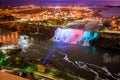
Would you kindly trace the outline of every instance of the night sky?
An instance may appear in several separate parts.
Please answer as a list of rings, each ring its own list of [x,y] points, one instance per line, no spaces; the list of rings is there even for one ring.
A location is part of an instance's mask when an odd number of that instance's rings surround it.
[[[38,5],[120,5],[120,0],[0,0],[0,5],[27,5],[31,4]]]

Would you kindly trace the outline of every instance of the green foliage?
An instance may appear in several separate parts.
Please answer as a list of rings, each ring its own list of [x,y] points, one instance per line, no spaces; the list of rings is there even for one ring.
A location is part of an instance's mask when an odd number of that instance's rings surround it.
[[[30,66],[25,67],[25,70],[28,71],[35,71],[36,70],[35,67],[33,67],[29,65]]]
[[[6,65],[7,61],[5,60],[7,60],[2,52],[1,54],[0,52],[0,67],[2,65]]]

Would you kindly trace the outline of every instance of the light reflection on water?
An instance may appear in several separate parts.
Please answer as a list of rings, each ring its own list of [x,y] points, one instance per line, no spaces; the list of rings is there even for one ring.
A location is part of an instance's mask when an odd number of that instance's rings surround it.
[[[104,53],[103,56],[103,62],[106,63],[120,63],[120,55],[111,55],[108,53]]]
[[[120,66],[119,62],[120,58],[120,55],[119,54],[115,55],[113,55],[113,54],[114,50],[112,53],[107,53],[107,55],[103,52],[105,51],[110,52],[108,51],[103,49],[103,51],[102,51],[97,48],[93,46],[94,47],[82,47],[78,45],[73,45],[61,43],[57,42],[58,43],[54,43],[46,57],[43,63],[45,64],[46,61],[49,60],[53,59],[52,55],[56,56],[55,57],[54,61],[58,61],[54,64],[57,65],[55,64],[60,64],[59,67],[63,67],[61,66],[60,65],[64,65],[63,69],[64,68],[67,68],[67,70],[72,71],[77,72],[76,71],[77,69],[78,71],[80,70],[84,70],[90,72],[89,76],[91,74],[93,74],[97,76],[97,78],[102,79],[118,79],[120,78],[119,73],[119,71],[114,73],[114,68],[115,70],[116,71],[115,67],[116,68],[119,68]],[[72,64],[75,68],[76,66],[76,69],[75,71],[74,70],[71,70]],[[58,53],[65,57],[61,57],[61,59],[59,54],[58,56]],[[111,58],[110,54],[112,54],[113,56],[111,60]],[[70,63],[71,64],[67,66],[67,64]],[[111,64],[114,63],[115,65]],[[57,52],[57,54],[54,53]],[[82,56],[79,55],[81,54]],[[61,64],[59,63],[61,62]],[[66,63],[67,61],[68,63]]]
[[[32,54],[39,55],[37,54],[42,55],[40,56],[33,57],[37,59],[43,55],[47,55],[46,56],[44,60],[43,64],[48,61],[53,61],[53,64],[58,65],[58,67],[62,67],[77,74],[78,75],[82,75],[86,78],[94,75],[100,78],[101,79],[113,78],[112,79],[120,78],[120,69],[119,71],[120,63],[120,54],[118,54],[119,50],[108,50],[101,48],[96,47],[94,46],[90,47],[92,46],[83,47],[79,45],[75,44],[67,44],[59,42],[43,41],[38,39],[32,38],[29,36],[23,35],[25,36],[19,35],[18,39],[16,39],[21,46],[25,51],[29,53],[28,51],[29,50],[33,53],[28,54],[30,55]],[[44,52],[41,54],[34,52],[37,50],[39,53],[39,48],[44,51],[44,50],[49,52]],[[85,73],[87,75],[89,73],[90,76],[84,76],[82,73]],[[54,57],[50,56],[53,55],[54,55]],[[26,56],[24,57],[28,57],[30,56]],[[12,44],[11,42],[10,46]],[[25,55],[23,54],[22,54],[23,56]],[[62,65],[62,66],[60,65],[61,63]],[[22,42],[21,40],[22,38]],[[87,70],[87,74],[86,72]],[[33,48],[30,48],[31,47]],[[27,49],[28,47],[28,50]],[[103,77],[104,76],[106,77]]]
[[[113,70],[113,72],[109,72],[111,71],[110,69],[120,67],[120,65],[119,65],[116,67],[116,64],[115,66],[111,63],[118,64],[120,63],[120,56],[119,54],[111,56],[110,57],[111,52],[110,54],[108,53],[104,53],[104,50],[103,52],[102,50],[100,55],[99,50],[97,52],[97,48],[95,46],[91,47],[85,47],[79,48],[77,47],[82,47],[77,45],[72,45],[61,43],[55,43],[52,48],[51,48],[49,53],[47,55],[43,63],[45,64],[45,62],[49,59],[51,55],[53,55],[56,50],[60,49],[62,51],[60,52],[64,52],[62,53],[63,54],[59,53],[65,57],[61,58],[62,60],[63,58],[63,62],[66,61],[77,68],[85,70],[89,72],[91,72],[91,74],[93,74],[97,76],[97,78],[102,79],[120,79],[119,72],[119,70],[117,74],[115,71],[115,74]],[[82,58],[81,56],[76,55],[76,53],[78,54],[79,53],[84,56],[82,57],[84,58],[82,59],[77,60],[79,58]],[[74,58],[77,58],[75,61],[75,59],[73,60],[73,57],[72,57],[70,56],[73,56],[73,53],[76,56],[78,57],[75,57]],[[62,62],[59,60],[59,56],[57,60],[57,61]],[[80,48],[81,52],[76,52],[79,50]],[[68,68],[68,66],[65,68],[69,69],[70,65]],[[109,65],[111,66],[113,67],[109,67]],[[73,50],[75,49],[76,51]],[[64,46],[66,47],[63,47]],[[77,48],[79,49],[76,49]],[[113,52],[112,53],[113,55]],[[57,59],[57,56],[56,57]],[[84,59],[85,58],[87,59]],[[94,59],[91,59],[92,58]],[[100,61],[97,61],[98,60]],[[109,63],[111,64],[108,64]],[[71,69],[70,70],[71,72]]]

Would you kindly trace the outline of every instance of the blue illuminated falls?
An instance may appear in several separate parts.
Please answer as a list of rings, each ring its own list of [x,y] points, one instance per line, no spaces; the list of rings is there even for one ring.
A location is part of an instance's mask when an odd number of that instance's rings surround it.
[[[54,41],[68,43],[72,44],[76,44],[82,41],[83,41],[82,45],[85,46],[89,46],[89,40],[90,40],[94,39],[98,37],[98,33],[94,32],[95,33],[88,31],[84,31],[80,29],[76,29],[66,28],[59,28],[57,29],[56,29],[55,33],[52,39]]]

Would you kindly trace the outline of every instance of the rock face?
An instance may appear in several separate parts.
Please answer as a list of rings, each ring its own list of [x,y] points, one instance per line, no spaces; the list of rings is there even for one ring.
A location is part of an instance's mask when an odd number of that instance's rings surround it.
[[[0,24],[0,29],[3,29],[1,30],[0,31],[0,33],[6,33],[16,31],[20,33],[21,34],[29,34],[27,35],[31,34],[36,37],[40,37],[39,36],[43,39],[51,39],[53,37],[54,33],[54,31],[55,31],[57,27],[47,26],[40,25],[26,24],[19,23],[18,25],[13,25],[12,27],[12,24]]]
[[[51,39],[54,35],[54,33],[56,29],[55,27],[39,27],[39,32],[36,31],[35,33],[27,32],[27,34],[33,37],[35,37],[45,40]]]
[[[90,45],[101,47],[106,48],[116,49],[120,49],[120,38],[116,37],[115,39],[115,34],[113,39],[113,37],[109,37],[109,38],[103,36],[99,36],[99,37],[95,39],[90,41]],[[112,34],[111,36],[113,36]],[[103,35],[103,34],[102,33],[102,35]],[[105,35],[106,35],[106,34],[105,33]]]

